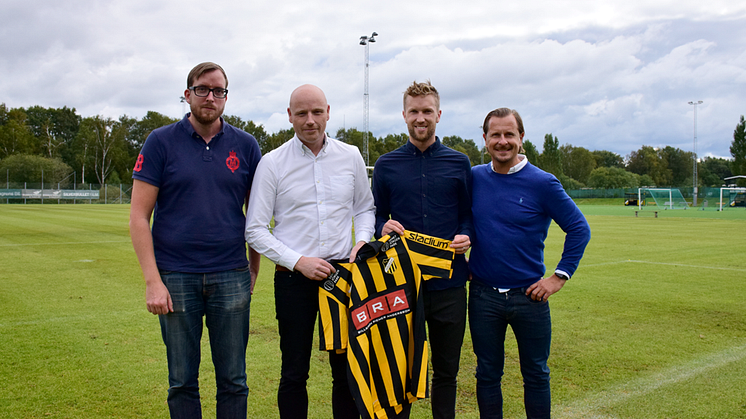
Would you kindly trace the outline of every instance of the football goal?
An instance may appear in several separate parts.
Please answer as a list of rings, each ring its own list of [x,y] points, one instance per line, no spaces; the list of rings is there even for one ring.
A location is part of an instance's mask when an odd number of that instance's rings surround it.
[[[724,187],[720,188],[719,211],[722,211],[724,206],[727,207],[746,207],[746,188],[732,187]]]
[[[638,188],[638,209],[642,209],[643,202],[652,199],[656,206],[661,209],[689,209],[689,203],[684,198],[679,189],[671,188]]]

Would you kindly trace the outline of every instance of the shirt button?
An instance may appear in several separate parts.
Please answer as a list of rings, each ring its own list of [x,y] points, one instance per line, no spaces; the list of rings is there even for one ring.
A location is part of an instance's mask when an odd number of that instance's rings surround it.
[[[427,214],[424,214],[425,219],[427,216]]]
[[[210,149],[208,145],[206,148],[208,151]]]

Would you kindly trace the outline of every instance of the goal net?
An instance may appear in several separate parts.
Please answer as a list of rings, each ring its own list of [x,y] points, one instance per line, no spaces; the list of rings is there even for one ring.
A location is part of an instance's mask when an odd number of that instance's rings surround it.
[[[639,209],[642,209],[642,201],[645,201],[649,204],[652,200],[659,209],[689,209],[689,203],[684,198],[679,189],[669,188],[638,188],[639,203],[640,201]]]
[[[738,207],[742,207],[746,206],[746,188],[730,187],[726,187],[724,188],[720,188],[720,192],[719,209],[721,211],[725,208]]]

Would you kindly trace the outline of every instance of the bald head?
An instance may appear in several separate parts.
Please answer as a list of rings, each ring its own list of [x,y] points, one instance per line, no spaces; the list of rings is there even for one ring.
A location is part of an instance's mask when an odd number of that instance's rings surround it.
[[[325,136],[326,123],[329,119],[329,113],[330,107],[322,90],[316,86],[310,85],[304,85],[295,89],[291,95],[288,110],[289,120],[292,124],[296,134],[303,143],[317,155],[323,145]]]
[[[321,101],[326,105],[327,101],[324,92],[318,87],[314,85],[308,84],[300,86],[293,91],[290,97],[289,107],[292,108],[294,101],[305,100],[313,99]]]

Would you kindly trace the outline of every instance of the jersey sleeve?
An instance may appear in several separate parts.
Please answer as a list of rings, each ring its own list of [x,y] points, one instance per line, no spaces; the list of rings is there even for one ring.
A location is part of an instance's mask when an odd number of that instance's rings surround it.
[[[406,230],[403,236],[412,261],[419,266],[423,280],[427,280],[435,278],[451,279],[453,272],[452,266],[456,250],[450,247],[451,241]]]
[[[319,350],[328,351],[334,350],[340,353],[348,348],[349,329],[348,310],[351,274],[350,269],[352,264],[333,261],[331,263],[334,267],[336,272],[320,283],[318,296],[319,300]]]

